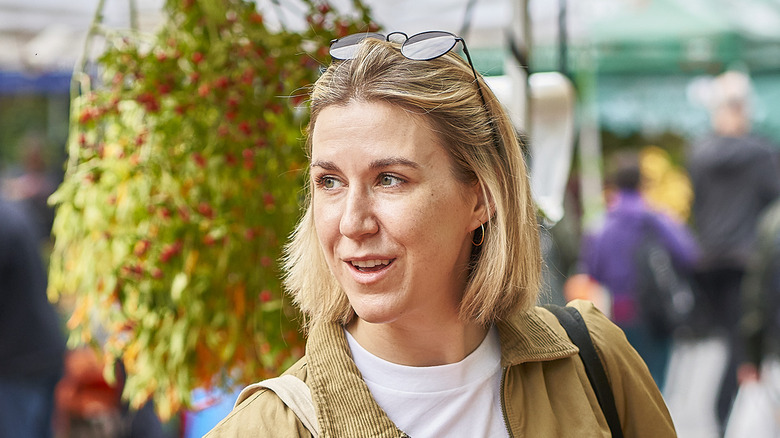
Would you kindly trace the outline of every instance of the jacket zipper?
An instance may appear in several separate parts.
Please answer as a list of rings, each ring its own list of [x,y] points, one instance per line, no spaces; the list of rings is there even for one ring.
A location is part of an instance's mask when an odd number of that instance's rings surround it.
[[[514,437],[513,433],[510,427],[506,409],[505,388],[505,382],[506,376],[508,372],[508,367],[502,367],[502,373],[500,387],[500,398],[503,420],[509,437],[512,438]]]

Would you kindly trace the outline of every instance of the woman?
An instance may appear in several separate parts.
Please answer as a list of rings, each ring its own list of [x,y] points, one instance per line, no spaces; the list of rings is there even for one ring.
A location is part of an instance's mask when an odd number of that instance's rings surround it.
[[[302,379],[311,391],[320,436],[349,437],[534,436],[609,436],[607,425],[574,346],[553,315],[534,306],[539,288],[541,260],[537,227],[522,150],[507,115],[474,68],[450,50],[463,40],[445,32],[429,32],[413,36],[361,34],[335,41],[330,49],[335,61],[313,86],[307,148],[311,161],[308,205],[288,248],[285,264],[287,288],[307,318],[308,338],[305,357],[285,373]],[[578,304],[608,370],[626,436],[674,436],[672,424],[659,393],[640,358],[626,342],[621,332],[590,305]],[[272,391],[260,390],[243,399],[210,436],[310,436],[296,416]]]

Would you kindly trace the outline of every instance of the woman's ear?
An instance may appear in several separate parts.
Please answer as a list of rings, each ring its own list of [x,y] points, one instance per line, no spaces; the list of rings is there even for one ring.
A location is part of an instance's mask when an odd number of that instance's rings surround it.
[[[474,207],[472,229],[476,229],[481,225],[487,223],[495,213],[495,203],[493,202],[493,198],[487,190],[482,182],[474,184],[473,188],[476,201]]]

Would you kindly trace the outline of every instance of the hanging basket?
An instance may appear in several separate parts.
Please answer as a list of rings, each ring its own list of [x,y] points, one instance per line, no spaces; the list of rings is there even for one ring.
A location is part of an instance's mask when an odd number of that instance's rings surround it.
[[[189,404],[192,389],[255,381],[279,373],[304,353],[296,313],[282,293],[278,265],[281,249],[298,217],[305,159],[300,140],[306,112],[301,108],[320,65],[328,63],[327,43],[338,36],[361,30],[357,23],[368,23],[367,10],[357,3],[358,15],[343,16],[322,2],[302,1],[309,25],[303,33],[269,29],[254,4],[237,0],[171,0],[165,5],[166,20],[156,33],[110,31],[100,24],[102,1],[85,48],[85,61],[78,63],[73,82],[67,168],[64,182],[50,200],[58,207],[53,230],[55,241],[50,268],[50,297],[73,303],[68,325],[71,346],[87,343],[97,345],[106,356],[109,371],[114,360],[122,360],[128,373],[123,396],[136,408],[152,398],[163,420]],[[87,55],[97,38],[104,39],[107,48],[92,62]]]

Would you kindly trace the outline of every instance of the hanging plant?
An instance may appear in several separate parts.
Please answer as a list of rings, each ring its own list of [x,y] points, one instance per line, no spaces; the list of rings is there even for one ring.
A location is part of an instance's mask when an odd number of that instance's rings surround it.
[[[328,63],[327,46],[330,39],[367,29],[368,10],[357,0],[351,16],[340,14],[323,1],[301,0],[308,27],[302,32],[269,29],[253,3],[236,0],[169,0],[165,6],[166,22],[155,35],[106,33],[107,48],[97,61],[94,75],[75,73],[77,90],[72,98],[68,164],[64,182],[50,200],[58,207],[53,232],[56,240],[50,263],[50,296],[75,303],[66,327],[71,331],[71,344],[98,343],[104,352],[111,371],[114,360],[122,360],[128,373],[123,395],[137,408],[152,396],[162,419],[188,405],[193,388],[245,383],[278,374],[304,353],[295,313],[282,293],[277,262],[282,246],[297,220],[305,159],[301,144],[307,86],[317,78],[319,66]]]

